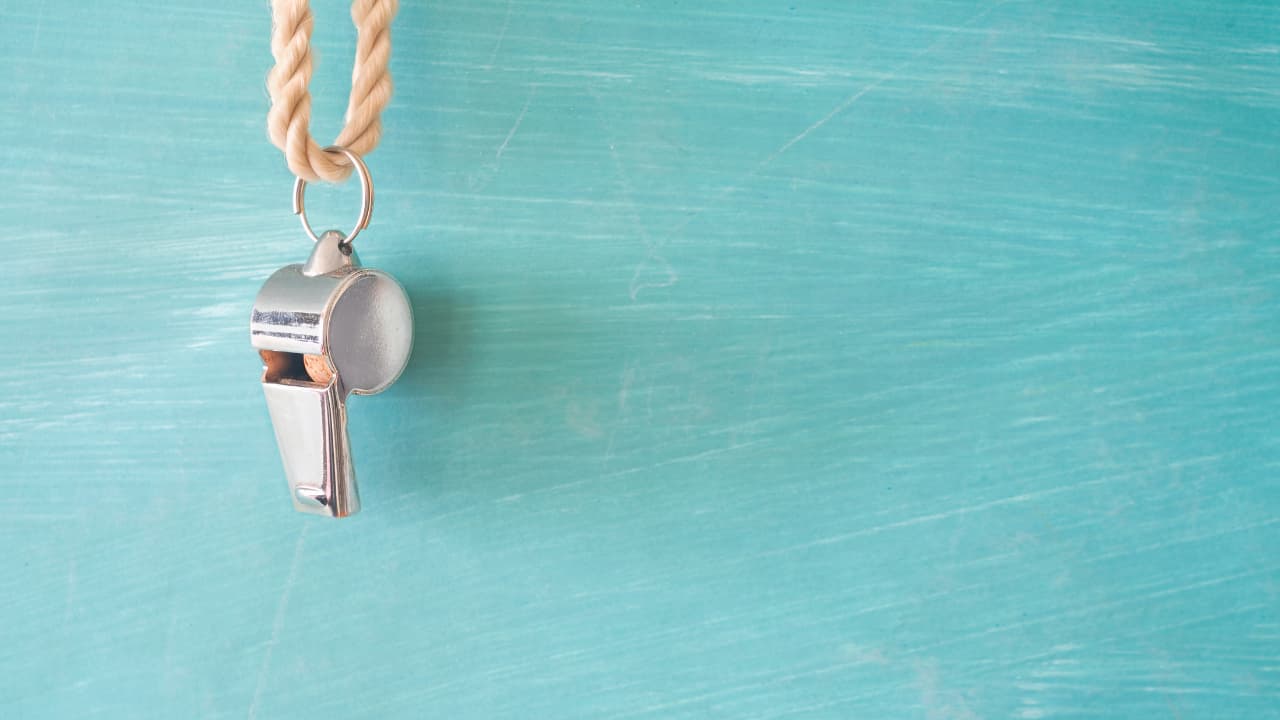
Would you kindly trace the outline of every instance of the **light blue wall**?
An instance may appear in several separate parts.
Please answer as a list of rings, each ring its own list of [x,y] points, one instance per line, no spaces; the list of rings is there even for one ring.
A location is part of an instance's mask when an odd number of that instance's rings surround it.
[[[288,206],[291,177],[264,135],[269,19],[266,2],[0,2],[0,227],[4,227],[0,332],[0,718],[1259,718],[1280,716],[1280,229],[1280,6],[1270,2],[699,2],[406,2],[395,27],[395,94],[381,148],[369,158],[379,195],[373,224],[359,243],[364,261],[397,274],[414,298],[419,346],[406,377],[384,396],[353,399],[351,426],[365,510],[343,522],[297,515],[290,506],[247,337],[248,307],[265,276],[309,250]],[[343,2],[317,2],[316,134],[333,137],[345,102],[353,35]],[[347,186],[308,195],[317,224],[347,224],[356,194]]]

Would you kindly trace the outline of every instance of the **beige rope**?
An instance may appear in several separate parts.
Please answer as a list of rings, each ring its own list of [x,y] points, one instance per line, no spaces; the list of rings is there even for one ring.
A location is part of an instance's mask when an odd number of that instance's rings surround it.
[[[268,133],[273,143],[285,153],[289,168],[299,177],[312,183],[318,180],[338,181],[348,177],[353,167],[342,154],[325,152],[309,133],[311,98],[308,88],[313,69],[310,41],[314,20],[307,0],[272,0],[273,27],[272,51],[276,64],[268,76],[268,89],[272,103],[268,116]],[[351,91],[344,127],[333,144],[345,147],[360,155],[370,153],[378,143],[381,132],[380,114],[391,97],[392,86],[388,63],[391,49],[390,26],[398,7],[398,0],[354,0],[350,13],[358,32]]]

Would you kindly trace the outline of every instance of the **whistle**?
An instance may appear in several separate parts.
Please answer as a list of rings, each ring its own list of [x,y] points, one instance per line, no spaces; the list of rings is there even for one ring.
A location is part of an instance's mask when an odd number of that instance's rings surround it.
[[[301,512],[341,518],[359,511],[360,502],[348,435],[346,401],[349,394],[372,395],[388,388],[406,367],[412,347],[412,310],[406,293],[396,280],[380,270],[361,267],[346,235],[333,229],[319,235],[307,263],[283,266],[265,282],[254,301],[250,328],[252,345],[265,363],[261,382],[295,508]],[[301,215],[301,180],[295,194],[295,210]],[[368,173],[360,162],[363,182]]]

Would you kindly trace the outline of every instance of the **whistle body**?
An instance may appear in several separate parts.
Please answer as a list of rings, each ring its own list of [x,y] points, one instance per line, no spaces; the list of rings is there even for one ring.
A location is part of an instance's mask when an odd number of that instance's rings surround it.
[[[360,502],[347,429],[346,397],[351,393],[363,395],[379,393],[395,381],[407,364],[412,346],[412,310],[406,293],[389,274],[361,266],[340,232],[330,231],[321,235],[307,263],[282,267],[266,281],[255,300],[250,327],[252,344],[263,358],[262,386],[295,508],[300,511],[340,518],[358,512]]]

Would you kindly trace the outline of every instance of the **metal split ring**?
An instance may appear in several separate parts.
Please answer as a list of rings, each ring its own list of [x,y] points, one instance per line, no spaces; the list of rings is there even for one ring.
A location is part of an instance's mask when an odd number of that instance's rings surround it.
[[[350,246],[358,234],[369,225],[372,213],[374,197],[371,177],[367,166],[360,156],[347,148],[335,145],[324,148],[325,152],[335,152],[343,154],[352,164],[358,176],[361,190],[361,208],[356,224],[343,241],[343,245]],[[307,182],[299,176],[295,182],[293,192],[293,212],[300,217],[302,225],[308,236],[316,243],[320,240],[309,223],[304,207],[304,195]]]

